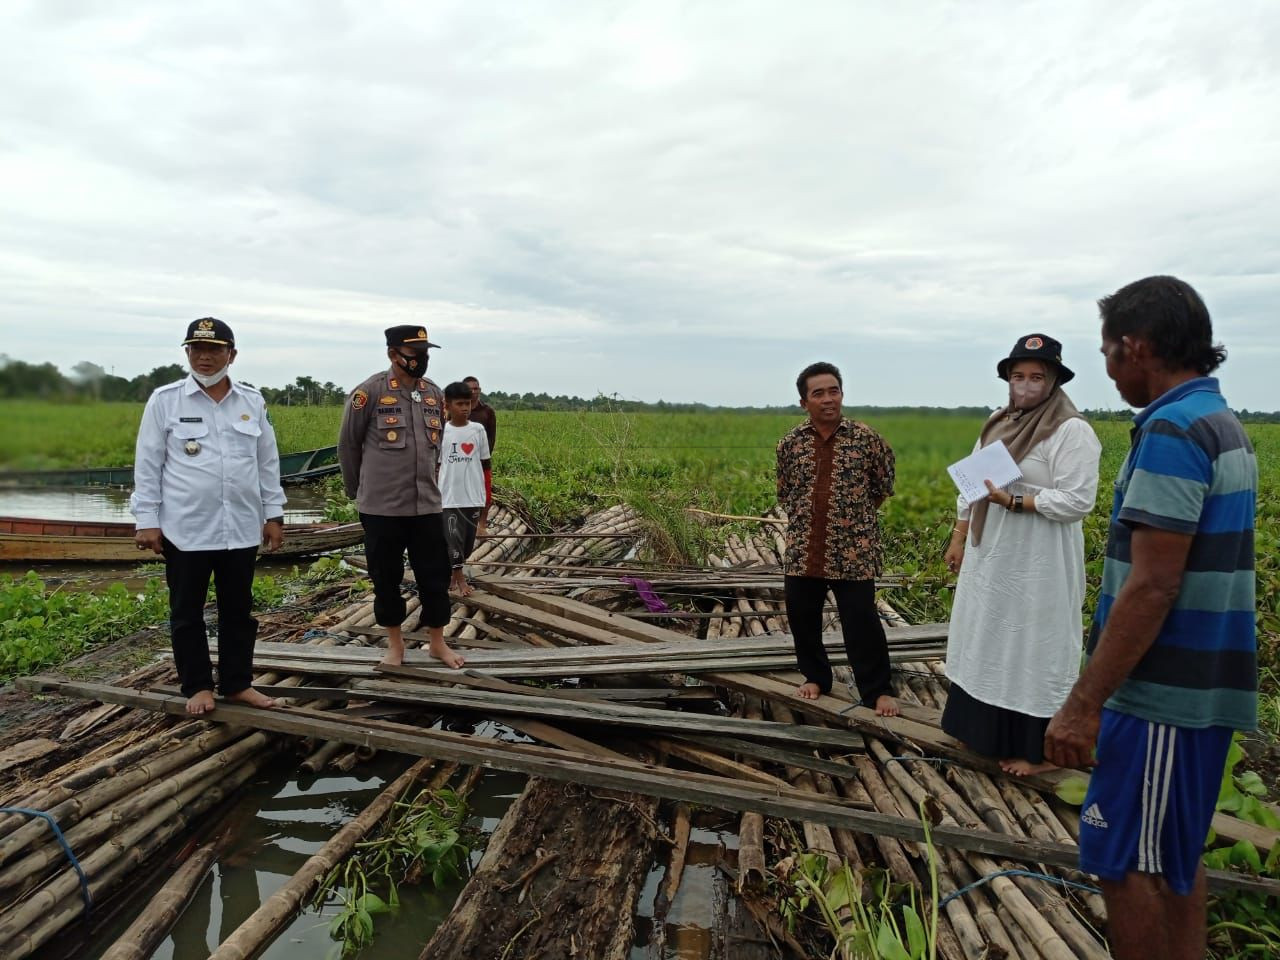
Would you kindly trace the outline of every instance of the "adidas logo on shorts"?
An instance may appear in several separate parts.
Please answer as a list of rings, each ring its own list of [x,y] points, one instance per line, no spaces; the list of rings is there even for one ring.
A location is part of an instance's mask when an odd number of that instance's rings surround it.
[[[1096,802],[1088,807],[1081,815],[1081,820],[1085,823],[1092,826],[1103,829],[1107,829],[1109,825],[1103,816]]]

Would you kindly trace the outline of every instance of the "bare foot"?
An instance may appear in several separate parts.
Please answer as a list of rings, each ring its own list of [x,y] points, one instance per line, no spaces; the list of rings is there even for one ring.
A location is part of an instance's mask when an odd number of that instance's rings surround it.
[[[797,689],[797,695],[801,698],[808,700],[817,700],[821,695],[821,691],[819,685],[813,682],[806,682]]]
[[[215,706],[213,692],[209,690],[201,690],[188,699],[186,706],[186,713],[196,716],[200,716],[212,712]]]
[[[403,662],[405,650],[403,640],[398,643],[393,642],[389,643],[388,650],[385,656],[380,660],[381,665],[390,666],[400,666]]]
[[[1005,759],[1000,761],[1000,768],[1008,774],[1020,777],[1035,775],[1057,769],[1056,765],[1046,762],[1038,764],[1033,764],[1028,760],[1017,758],[1015,759]]]
[[[277,705],[277,701],[257,691],[250,686],[240,692],[225,696],[226,700],[245,704],[252,707],[264,709],[274,709]]]
[[[429,646],[429,654],[434,658],[441,660],[445,665],[455,669],[462,667],[465,663],[465,658],[450,648],[445,641],[433,639]]]
[[[474,593],[474,589],[467,581],[461,570],[456,570],[452,575],[450,589],[461,596],[466,597]]]
[[[900,709],[898,703],[894,697],[886,694],[878,696],[875,707],[875,711],[878,716],[887,717],[895,717],[900,715]]]

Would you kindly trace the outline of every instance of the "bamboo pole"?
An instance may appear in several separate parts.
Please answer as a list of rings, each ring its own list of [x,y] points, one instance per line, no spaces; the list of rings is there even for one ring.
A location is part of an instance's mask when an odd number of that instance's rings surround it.
[[[229,833],[224,832],[217,838],[198,847],[151,899],[145,909],[101,956],[98,960],[148,960],[173,927],[208,874],[211,867],[225,847]]]
[[[141,759],[154,756],[179,745],[183,741],[208,729],[203,724],[189,721],[159,732],[118,753],[109,755],[90,766],[76,769],[74,761],[54,772],[60,774],[61,779],[24,796],[14,791],[6,797],[4,806],[22,806],[34,809],[49,809],[71,798],[77,792],[88,788],[105,779],[114,777]],[[27,817],[14,814],[0,816],[0,838],[30,823]]]
[[[89,879],[90,892],[96,897],[112,886],[125,873],[135,868],[186,827],[195,818],[252,777],[271,757],[260,753],[228,775],[216,772],[152,810],[82,859],[81,865]],[[0,954],[8,960],[22,960],[83,913],[84,905],[78,894],[79,879],[69,866],[21,901],[0,920]]]
[[[429,770],[433,761],[424,758],[416,762],[384,789],[362,813],[347,824],[249,917],[240,924],[212,953],[209,960],[247,960],[257,956],[273,940],[313,893],[316,886],[336,864],[347,856],[354,847],[385,815],[399,797]]]
[[[159,754],[149,761],[118,768],[106,766],[114,772],[78,791],[65,790],[65,799],[45,809],[57,822],[64,832],[91,814],[148,783],[154,782],[168,773],[191,762],[211,749],[218,749],[246,733],[242,728],[220,727],[206,730],[186,743],[179,741],[177,748]],[[0,864],[6,864],[33,842],[41,841],[53,845],[53,839],[44,819],[22,820],[26,824],[0,840]],[[41,810],[41,803],[36,799],[19,805]],[[0,871],[0,890],[7,888],[6,871]],[[45,796],[51,799],[54,794],[51,790]]]
[[[259,732],[252,734],[185,769],[157,779],[141,790],[118,803],[104,809],[63,833],[72,850],[86,851],[118,825],[143,816],[174,796],[182,795],[194,784],[200,783],[212,776],[221,776],[270,744],[271,735]],[[50,866],[66,859],[60,844],[49,843],[0,872],[0,890],[24,884]]]

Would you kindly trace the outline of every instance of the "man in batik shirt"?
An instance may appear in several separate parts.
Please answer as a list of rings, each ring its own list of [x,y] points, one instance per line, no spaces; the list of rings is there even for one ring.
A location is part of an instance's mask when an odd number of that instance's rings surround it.
[[[801,403],[809,418],[785,435],[777,446],[777,498],[788,517],[784,563],[785,602],[799,667],[806,681],[796,691],[801,698],[814,699],[829,692],[834,678],[822,639],[823,612],[828,591],[834,596],[842,627],[844,644],[862,703],[882,716],[896,716],[900,710],[892,692],[887,642],[875,600],[875,580],[883,560],[877,509],[893,492],[895,459],[891,447],[869,426],[842,417],[842,378],[835,365],[819,362],[806,367],[796,381]]]

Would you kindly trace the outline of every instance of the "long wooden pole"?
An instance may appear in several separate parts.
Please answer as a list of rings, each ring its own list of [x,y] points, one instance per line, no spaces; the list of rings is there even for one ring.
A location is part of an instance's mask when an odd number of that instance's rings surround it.
[[[350,853],[354,847],[385,815],[395,801],[432,766],[433,760],[421,758],[382,791],[361,814],[349,822],[315,854],[284,885],[233,931],[211,955],[209,960],[248,960],[259,955],[300,909],[329,870]]]
[[[148,960],[177,921],[200,886],[224,847],[229,835],[225,833],[196,849],[152,898],[144,910],[106,952],[98,960]]]

